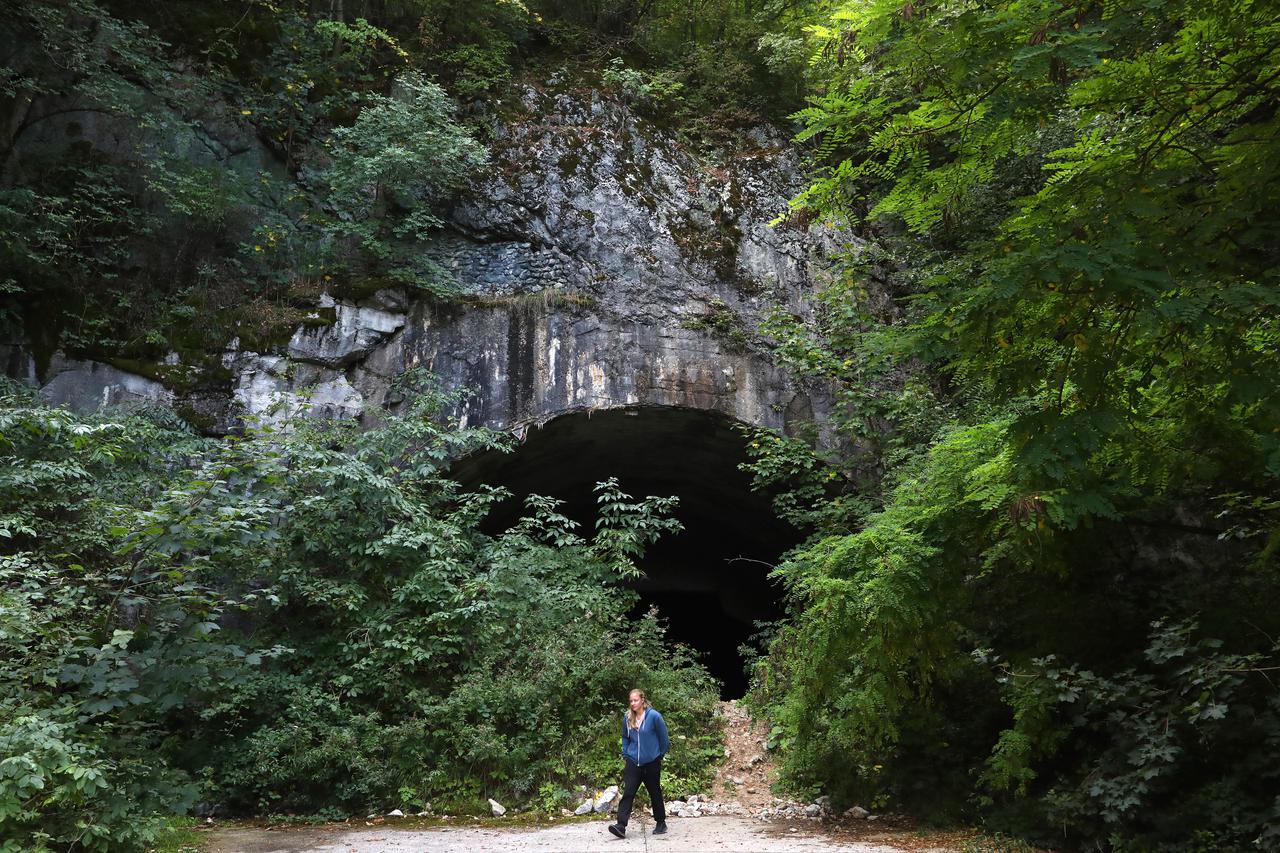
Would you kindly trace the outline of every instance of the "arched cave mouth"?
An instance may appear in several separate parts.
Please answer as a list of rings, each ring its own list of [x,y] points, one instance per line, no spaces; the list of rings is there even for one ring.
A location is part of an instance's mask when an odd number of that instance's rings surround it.
[[[747,459],[745,439],[727,416],[692,409],[645,407],[569,414],[529,430],[522,444],[511,454],[487,452],[460,461],[453,474],[466,487],[485,484],[509,488],[514,497],[495,507],[489,522],[496,530],[512,525],[522,513],[524,495],[536,493],[564,500],[563,513],[579,522],[587,536],[595,528],[595,483],[616,476],[623,490],[636,497],[677,495],[681,501],[675,514],[685,528],[651,546],[639,563],[645,576],[632,584],[641,599],[634,616],[655,605],[668,627],[668,639],[696,649],[704,666],[722,683],[722,698],[740,698],[748,687],[739,647],[758,631],[756,623],[781,618],[780,589],[766,576],[781,554],[798,541],[797,530],[774,516],[768,498],[751,490],[749,476],[737,467]]]

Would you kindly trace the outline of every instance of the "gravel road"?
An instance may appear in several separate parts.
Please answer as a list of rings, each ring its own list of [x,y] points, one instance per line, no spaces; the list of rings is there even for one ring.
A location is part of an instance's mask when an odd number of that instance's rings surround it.
[[[712,851],[718,853],[900,853],[907,849],[920,853],[950,853],[950,848],[921,845],[919,838],[873,840],[843,841],[816,834],[806,826],[734,817],[705,817],[690,819],[670,819],[668,834],[652,837],[650,820],[634,819],[624,840],[608,835],[604,821],[578,822],[546,827],[473,827],[397,828],[386,825],[363,828],[332,826],[279,829],[247,828],[215,828],[208,833],[207,853],[378,853],[382,851],[412,851],[416,853],[642,853],[684,853],[688,851]]]

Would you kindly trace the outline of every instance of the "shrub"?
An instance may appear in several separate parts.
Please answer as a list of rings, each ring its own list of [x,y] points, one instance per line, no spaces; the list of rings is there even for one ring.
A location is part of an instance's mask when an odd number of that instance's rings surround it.
[[[704,784],[718,744],[714,683],[685,650],[668,648],[656,613],[628,621],[636,596],[623,586],[644,546],[677,524],[668,517],[672,499],[632,499],[613,480],[599,484],[600,520],[592,536],[579,535],[550,499],[529,497],[527,518],[496,536],[478,528],[498,490],[464,493],[446,475],[457,454],[503,444],[486,430],[448,431],[435,421],[444,398],[408,379],[408,411],[375,431],[296,419],[220,441],[199,438],[160,414],[122,412],[83,418],[13,392],[0,400],[0,530],[8,545],[0,561],[0,824],[9,849],[135,850],[151,842],[168,817],[198,803],[242,812],[340,814],[429,801],[534,801],[542,785],[598,784],[618,776],[618,713],[630,686],[643,685],[666,712],[676,739],[670,764],[676,784]]]

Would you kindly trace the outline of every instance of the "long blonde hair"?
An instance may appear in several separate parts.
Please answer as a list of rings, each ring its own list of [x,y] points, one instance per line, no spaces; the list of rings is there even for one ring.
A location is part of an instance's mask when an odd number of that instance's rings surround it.
[[[626,722],[628,727],[633,729],[638,727],[638,719],[628,703],[628,708],[625,714]],[[651,706],[643,690],[637,689],[632,689],[627,696],[638,694],[642,701],[642,711],[650,710]]]

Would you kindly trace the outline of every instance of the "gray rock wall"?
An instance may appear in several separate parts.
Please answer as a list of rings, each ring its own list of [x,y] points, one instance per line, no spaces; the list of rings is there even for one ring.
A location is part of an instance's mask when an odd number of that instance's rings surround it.
[[[81,412],[89,412],[101,407],[135,403],[174,404],[177,396],[159,381],[132,373],[114,366],[97,362],[68,359],[57,354],[51,361],[41,390],[44,397],[57,404],[66,404]],[[30,375],[34,375],[34,365],[25,370]]]
[[[517,106],[495,128],[490,164],[451,211],[446,228],[421,250],[450,274],[460,297],[448,302],[389,289],[357,303],[325,297],[317,308],[332,308],[333,324],[300,327],[287,343],[270,352],[250,352],[232,340],[221,358],[232,379],[223,399],[181,400],[209,417],[212,430],[229,429],[242,417],[307,411],[316,416],[376,419],[394,378],[408,368],[427,367],[452,388],[469,387],[475,395],[453,415],[464,424],[516,429],[569,412],[633,406],[677,406],[717,411],[748,423],[793,431],[805,422],[824,423],[832,405],[829,391],[787,373],[755,330],[767,310],[777,302],[803,317],[809,309],[807,297],[821,283],[836,236],[820,227],[770,226],[804,184],[796,157],[780,135],[763,129],[733,156],[701,157],[618,100],[554,79],[520,89]],[[87,406],[136,397],[175,402],[173,392],[136,382],[91,363],[63,364],[54,376],[45,376],[42,391],[49,400]]]
[[[751,351],[733,352],[705,332],[585,310],[573,311],[532,303],[459,311],[428,309],[403,338],[406,366],[423,366],[444,379],[447,386],[479,389],[459,416],[463,423],[502,427],[544,420],[566,412],[642,405],[684,407],[716,411],[750,423],[782,429],[796,426],[797,413],[813,413],[811,394],[766,357]]]

